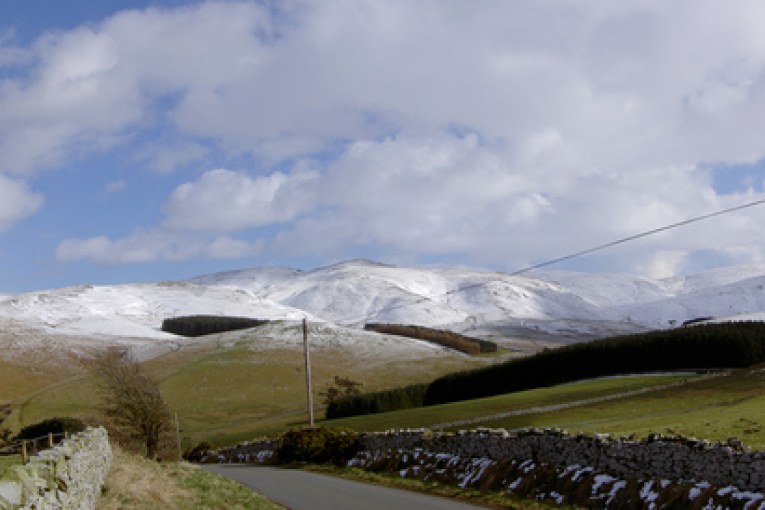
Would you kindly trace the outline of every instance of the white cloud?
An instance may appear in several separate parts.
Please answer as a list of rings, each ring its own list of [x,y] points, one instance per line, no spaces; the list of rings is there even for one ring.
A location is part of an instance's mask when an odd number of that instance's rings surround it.
[[[646,263],[639,262],[635,268],[640,273],[652,278],[663,278],[673,276],[678,274],[687,260],[689,253],[682,251],[659,251],[654,255],[650,256]]]
[[[140,156],[140,159],[148,162],[151,168],[163,173],[168,173],[173,171],[179,167],[201,160],[210,152],[200,144],[191,142],[163,141],[162,142],[153,144],[146,148]]]
[[[68,239],[61,242],[56,251],[56,258],[63,261],[88,260],[104,264],[115,264],[138,263],[154,261],[181,261],[199,257],[206,258],[234,258],[252,255],[257,251],[255,247],[244,241],[223,237],[218,237],[211,240],[203,240],[186,237],[175,232],[158,230],[138,231],[123,239],[113,240],[105,236],[98,236],[86,239]]]
[[[461,255],[470,261],[514,268],[750,200],[759,195],[717,195],[705,164],[759,161],[765,157],[765,33],[760,26],[765,4],[744,0],[719,5],[680,1],[484,2],[390,0],[386,1],[284,2],[274,12],[255,2],[207,2],[179,9],[135,11],[115,15],[98,26],[46,37],[37,43],[34,73],[0,82],[0,169],[27,172],[68,161],[84,152],[132,142],[157,170],[168,171],[220,152],[221,167],[232,160],[253,171],[212,170],[175,188],[164,203],[161,224],[119,241],[104,237],[61,243],[59,257],[135,261],[249,252],[252,243],[224,237],[271,226],[277,233],[273,242],[263,241],[264,253],[341,256],[353,247],[366,246],[398,256]],[[638,242],[630,254],[620,252],[622,266],[656,275],[679,270],[694,251],[713,250],[735,258],[759,258],[765,248],[756,211],[720,219],[701,230],[692,227]],[[173,143],[166,149],[130,136],[155,129]],[[291,165],[295,158],[314,158],[308,169]]]
[[[263,177],[254,178],[244,173],[221,169],[205,172],[199,180],[183,184],[175,189],[163,207],[166,217],[163,223],[167,228],[187,230],[203,230],[223,232],[232,231],[292,220],[301,212],[311,207],[312,197],[308,189],[319,174],[308,171],[299,171],[289,175],[279,172]]]
[[[43,204],[44,200],[43,196],[37,192],[30,191],[26,183],[0,174],[0,230],[4,230],[9,228],[20,220],[37,212]]]
[[[100,25],[45,37],[36,45],[37,67],[27,80],[5,80],[0,88],[0,124],[23,124],[25,138],[8,133],[6,168],[20,170],[63,162],[84,139],[103,138],[106,144],[130,128],[162,125],[178,133],[213,140],[232,153],[249,152],[276,160],[317,151],[338,140],[363,139],[402,130],[440,131],[451,126],[465,126],[490,138],[515,142],[552,132],[574,144],[572,155],[585,154],[603,164],[634,164],[638,156],[653,163],[686,164],[703,160],[745,160],[765,154],[756,135],[765,125],[764,77],[765,37],[756,22],[765,9],[757,2],[737,2],[700,9],[690,2],[487,3],[477,6],[453,2],[401,2],[285,2],[277,14],[251,2],[209,2],[181,9],[134,11],[117,14]],[[738,120],[746,134],[729,129]]]

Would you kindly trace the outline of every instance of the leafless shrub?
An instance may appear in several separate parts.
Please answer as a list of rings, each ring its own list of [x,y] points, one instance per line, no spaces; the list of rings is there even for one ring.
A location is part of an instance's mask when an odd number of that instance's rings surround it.
[[[157,382],[144,372],[140,364],[123,351],[112,349],[96,354],[91,363],[92,371],[100,380],[104,399],[103,410],[109,420],[111,427],[129,439],[142,442],[147,458],[156,460],[162,446],[162,440],[171,429],[171,417],[169,409],[162,396]]]

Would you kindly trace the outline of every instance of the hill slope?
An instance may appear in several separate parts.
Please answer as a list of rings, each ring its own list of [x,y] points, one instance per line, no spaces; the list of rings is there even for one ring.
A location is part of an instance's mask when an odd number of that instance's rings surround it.
[[[680,278],[653,280],[626,274],[604,274],[557,272],[536,273],[532,276],[512,276],[505,273],[453,268],[399,268],[360,259],[306,272],[287,268],[244,269],[200,276],[187,281],[113,286],[81,286],[39,292],[0,296],[0,320],[5,344],[13,337],[16,347],[23,346],[26,331],[34,331],[49,337],[112,342],[119,338],[154,346],[182,341],[159,330],[163,319],[179,315],[214,314],[290,320],[302,319],[358,329],[366,322],[415,324],[450,329],[511,344],[515,341],[571,342],[602,336],[668,327],[700,316],[761,318],[765,312],[765,265],[739,266],[704,272]]]

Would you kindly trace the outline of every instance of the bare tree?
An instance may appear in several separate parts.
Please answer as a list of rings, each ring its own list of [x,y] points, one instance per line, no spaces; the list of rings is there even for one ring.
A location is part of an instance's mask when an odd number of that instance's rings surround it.
[[[157,381],[145,373],[139,363],[123,351],[112,349],[96,355],[93,361],[93,371],[101,380],[104,399],[104,412],[113,420],[115,425],[128,432],[132,437],[141,441],[145,446],[147,458],[156,460],[161,438],[171,427],[171,417],[169,409],[161,394]]]

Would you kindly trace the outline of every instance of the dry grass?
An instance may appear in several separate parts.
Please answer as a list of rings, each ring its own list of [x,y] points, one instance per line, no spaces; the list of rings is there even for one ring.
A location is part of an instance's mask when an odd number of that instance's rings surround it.
[[[105,484],[102,496],[99,501],[98,508],[103,510],[140,509],[151,510],[161,508],[170,510],[188,507],[195,499],[194,493],[180,483],[180,468],[178,464],[162,464],[128,453],[115,447],[112,468]]]
[[[113,465],[97,506],[98,510],[154,510],[160,508],[164,510],[274,510],[282,508],[250,490],[232,481],[202,470],[197,466],[185,463],[158,463],[126,452],[118,448],[114,448]]]

